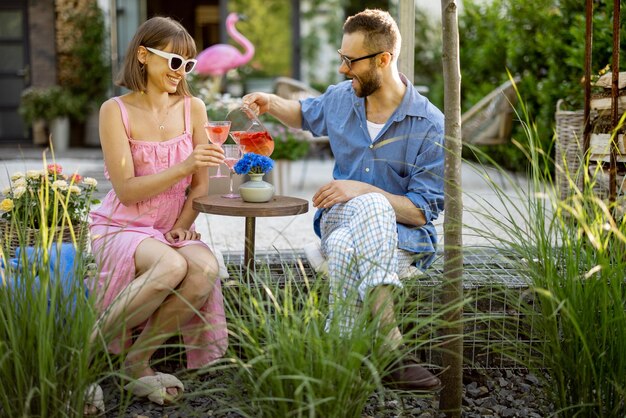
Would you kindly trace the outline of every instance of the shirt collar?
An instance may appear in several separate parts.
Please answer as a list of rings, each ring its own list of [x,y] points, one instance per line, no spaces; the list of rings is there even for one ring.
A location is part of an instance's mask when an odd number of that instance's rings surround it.
[[[400,105],[397,110],[395,117],[395,121],[401,120],[408,115],[409,116],[422,117],[426,117],[426,99],[417,92],[412,83],[408,80],[404,74],[399,73],[401,80],[407,87],[403,98]]]
[[[406,91],[400,104],[392,116],[394,121],[400,121],[407,116],[426,117],[426,99],[418,93],[411,83],[404,74],[399,73],[401,80],[407,87]],[[353,106],[360,106],[365,111],[365,98],[357,97],[352,88],[352,98]]]

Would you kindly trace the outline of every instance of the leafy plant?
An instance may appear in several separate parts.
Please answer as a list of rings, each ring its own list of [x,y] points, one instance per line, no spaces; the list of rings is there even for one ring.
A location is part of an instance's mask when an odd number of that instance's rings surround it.
[[[233,384],[232,394],[236,397],[236,404],[245,415],[258,417],[319,416],[332,418],[361,417],[362,409],[373,390],[381,384],[375,352],[373,326],[358,322],[354,333],[345,337],[334,326],[326,333],[325,328],[327,313],[326,303],[328,292],[325,281],[298,283],[291,274],[283,286],[272,280],[268,270],[258,271],[253,280],[254,285],[241,285],[227,289],[225,294],[232,330],[231,345],[238,375]]]
[[[61,117],[76,117],[84,111],[83,107],[84,103],[77,97],[71,94],[68,90],[58,86],[53,86],[49,87],[31,87],[24,90],[21,97],[21,101],[18,110],[24,121],[29,125],[39,118],[48,121]]]
[[[488,1],[469,0],[463,2],[464,8],[459,17],[462,83],[462,110],[465,111],[508,79],[507,70],[520,78],[519,89],[524,92],[526,108],[536,117],[538,146],[545,153],[551,152],[557,100],[564,99],[564,110],[582,110],[585,33],[585,3],[577,0],[498,0]],[[420,28],[432,28],[432,22],[425,16],[416,14],[416,39],[415,60],[416,82],[429,86],[428,96],[439,108],[443,108],[443,87],[440,52],[440,37],[423,35]],[[597,73],[611,61],[612,45],[612,3],[601,1],[594,1],[592,73]],[[528,169],[529,162],[520,149],[509,144],[482,148],[486,153],[504,168],[522,172]],[[520,124],[515,124],[511,138],[523,143],[528,139]],[[465,158],[483,158],[481,153],[475,154],[466,149]],[[621,34],[622,45],[626,40],[626,28],[622,27]],[[553,161],[546,159],[537,163],[552,165]],[[622,53],[620,68],[624,67],[626,60]],[[622,10],[622,21],[626,16],[626,11]]]
[[[62,238],[58,229],[45,222],[39,224],[39,235],[35,243],[28,242],[22,232],[34,217],[53,214],[49,224],[56,225],[58,220],[70,218],[67,205],[59,206],[58,212],[50,207],[53,201],[42,200],[40,208],[23,208],[11,212],[8,228],[16,233],[20,251],[12,258],[11,240],[0,239],[0,364],[0,381],[9,382],[0,392],[0,415],[15,417],[82,417],[86,388],[104,377],[106,366],[110,363],[103,346],[90,341],[97,315],[93,298],[87,297],[83,279],[87,274],[86,261],[78,243],[84,238],[75,235],[73,242],[60,244]],[[14,186],[11,191],[47,182],[40,173],[24,178],[25,186]],[[32,198],[43,198],[43,192]],[[51,167],[50,172],[56,171],[56,167]]]
[[[272,154],[273,159],[278,160],[297,160],[306,156],[309,150],[310,146],[304,131],[287,127],[278,122],[274,123],[264,123],[274,142],[274,150]]]
[[[237,23],[237,30],[250,40],[255,47],[255,54],[253,58],[247,65],[240,67],[239,71],[243,79],[255,77],[269,77],[289,73],[291,60],[291,50],[290,46],[291,40],[290,12],[291,8],[289,3],[281,0],[269,0],[261,2],[253,0],[234,0],[229,3],[229,11],[245,14],[246,19]]]
[[[530,280],[528,295],[513,308],[521,312],[524,328],[533,330],[533,337],[518,345],[533,344],[522,351],[533,354],[526,364],[537,371],[536,376],[543,376],[559,416],[568,417],[582,416],[599,417],[625,416],[626,406],[623,401],[626,391],[626,355],[623,348],[626,343],[626,313],[624,306],[626,291],[623,275],[626,264],[623,255],[626,248],[626,220],[622,215],[625,201],[622,196],[614,205],[596,195],[592,187],[596,179],[589,172],[588,160],[579,171],[570,175],[571,197],[562,201],[548,168],[550,156],[541,149],[541,139],[522,101],[521,117],[527,140],[520,150],[528,159],[531,180],[526,190],[513,182],[507,183],[507,193],[494,183],[493,189],[506,210],[495,213],[492,203],[480,215],[486,227],[476,231],[496,245],[508,249],[519,262],[519,267]],[[584,176],[587,187],[583,190],[577,189],[575,178],[578,174]],[[518,341],[519,336],[507,334],[511,341]]]
[[[99,105],[105,99],[109,86],[111,70],[108,57],[104,50],[107,34],[105,26],[104,15],[96,0],[88,0],[77,5],[70,3],[58,5],[58,15],[63,21],[61,26],[63,30],[59,32],[59,76],[59,84],[81,103],[80,111],[71,115],[76,120],[84,120],[87,116],[92,107]]]
[[[233,97],[229,94],[212,94],[207,86],[199,86],[198,91],[199,97],[205,102],[208,119],[212,121],[224,121],[229,112],[242,106],[242,99]]]

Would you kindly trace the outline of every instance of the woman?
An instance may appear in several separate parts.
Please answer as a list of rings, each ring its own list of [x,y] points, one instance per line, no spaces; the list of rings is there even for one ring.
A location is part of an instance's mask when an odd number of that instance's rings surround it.
[[[125,371],[132,380],[125,388],[160,405],[181,396],[183,384],[173,376],[159,373],[150,367],[150,360],[156,349],[175,333],[181,332],[185,342],[188,368],[197,368],[208,365],[223,355],[227,345],[225,318],[216,258],[192,227],[197,214],[192,208],[192,199],[208,194],[208,167],[219,165],[224,157],[220,147],[209,143],[203,126],[207,121],[206,108],[201,100],[191,97],[185,77],[195,66],[196,47],[192,38],[179,23],[168,18],[156,17],[142,23],[130,44],[117,84],[129,88],[130,93],[105,101],[100,110],[100,136],[107,175],[113,187],[99,208],[91,213],[92,250],[101,269],[96,290],[101,315],[94,335],[121,336],[108,346],[114,353],[126,348]],[[134,330],[137,339],[132,340],[129,333]]]

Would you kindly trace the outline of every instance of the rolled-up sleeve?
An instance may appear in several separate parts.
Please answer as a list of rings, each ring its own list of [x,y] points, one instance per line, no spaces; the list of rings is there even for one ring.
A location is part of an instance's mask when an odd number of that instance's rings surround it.
[[[443,131],[436,126],[432,126],[426,133],[421,144],[421,148],[417,154],[411,170],[411,178],[409,184],[408,191],[405,195],[417,207],[421,209],[427,222],[431,222],[437,218],[439,214],[444,208],[444,195],[443,191],[444,181],[443,170],[444,150]]]

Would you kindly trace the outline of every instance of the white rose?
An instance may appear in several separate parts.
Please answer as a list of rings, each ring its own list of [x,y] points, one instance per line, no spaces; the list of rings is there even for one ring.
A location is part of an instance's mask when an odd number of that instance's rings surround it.
[[[7,195],[12,191],[12,188],[11,187],[7,187],[2,190],[2,194],[6,196]]]
[[[79,195],[82,191],[80,187],[73,185],[69,187],[70,194],[71,193]]]
[[[15,172],[15,173],[11,175],[11,180],[15,181],[16,180],[24,177],[24,173],[20,172]]]
[[[43,173],[42,172],[41,170],[28,170],[26,173],[26,177],[30,179],[37,179],[41,177]]]
[[[20,187],[15,187],[13,190],[13,195],[15,199],[19,199],[26,191],[26,188],[22,186],[18,186]]]
[[[18,178],[13,181],[13,187],[25,187],[27,184],[26,179],[22,177]]]
[[[53,182],[51,186],[53,190],[58,190],[56,189],[62,190],[66,190],[68,189],[68,185],[67,181],[63,180],[57,180]]]
[[[91,177],[86,177],[83,179],[83,183],[89,186],[96,187],[98,183],[96,179]]]

